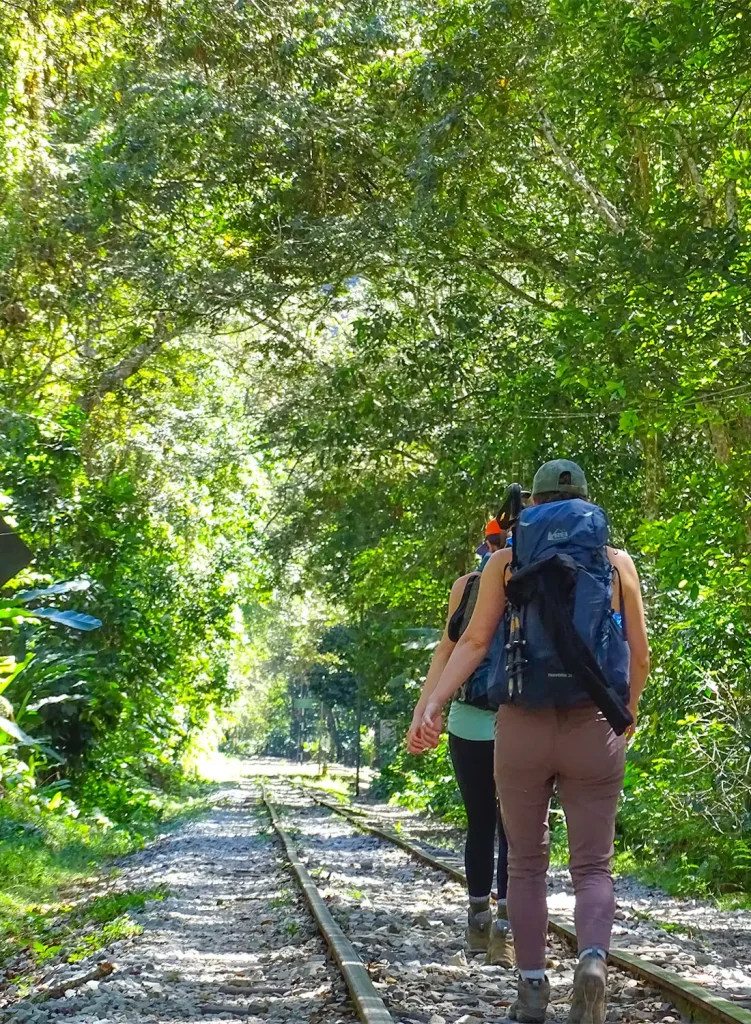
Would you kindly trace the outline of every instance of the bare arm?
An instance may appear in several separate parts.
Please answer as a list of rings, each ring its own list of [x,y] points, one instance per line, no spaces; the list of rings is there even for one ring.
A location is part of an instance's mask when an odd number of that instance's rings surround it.
[[[435,649],[413,716],[412,722],[407,735],[407,747],[410,753],[420,753],[426,748],[420,737],[420,724],[427,704],[456,645],[448,635],[448,625],[462,598],[468,579],[473,574],[466,574],[455,581],[450,593],[446,624],[441,638]]]
[[[420,710],[420,717],[430,696],[435,688],[448,661],[456,645],[448,636],[448,625],[460,602],[471,573],[456,580],[451,589],[448,608],[446,623],[441,639],[435,649],[422,689],[415,711]]]
[[[650,668],[650,656],[645,617],[639,577],[632,559],[626,552],[610,549],[608,553],[612,563],[620,575],[623,594],[623,605],[621,612],[625,621],[627,641],[630,652],[630,662],[629,677],[630,693],[629,708],[636,720],[639,700],[644,689]]]
[[[481,663],[488,651],[505,609],[505,571],[511,559],[511,550],[503,549],[492,556],[482,574],[476,605],[469,625],[455,647],[442,674],[427,703],[422,721],[426,739],[431,743],[435,738],[437,716],[443,706]]]

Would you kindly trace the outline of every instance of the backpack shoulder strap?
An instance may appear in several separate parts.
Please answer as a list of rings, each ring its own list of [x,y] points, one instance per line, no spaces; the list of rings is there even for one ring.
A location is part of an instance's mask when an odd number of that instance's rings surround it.
[[[457,643],[469,622],[476,598],[476,594],[481,573],[477,572],[469,575],[459,604],[448,622],[447,633],[450,641]]]
[[[613,565],[613,571],[618,580],[619,602],[619,611],[621,618],[621,624],[623,639],[627,641],[627,627],[622,580],[619,569]]]

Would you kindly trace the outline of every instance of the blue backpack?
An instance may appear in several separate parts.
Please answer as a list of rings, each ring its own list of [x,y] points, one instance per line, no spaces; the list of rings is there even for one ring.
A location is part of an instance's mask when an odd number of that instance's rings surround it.
[[[600,507],[576,498],[527,508],[521,514],[515,527],[513,555],[506,584],[506,611],[491,648],[488,696],[489,707],[509,703],[529,708],[568,707],[593,700],[619,736],[634,721],[627,707],[629,696],[629,658],[622,598],[619,616],[612,609],[613,581],[617,574],[607,557],[608,519]]]

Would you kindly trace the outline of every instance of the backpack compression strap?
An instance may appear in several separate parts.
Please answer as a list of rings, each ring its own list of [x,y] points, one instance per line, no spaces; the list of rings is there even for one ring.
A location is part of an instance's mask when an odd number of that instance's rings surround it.
[[[557,654],[564,667],[580,684],[607,720],[617,735],[621,735],[633,722],[633,716],[620,698],[609,685],[593,654],[575,627],[573,621],[573,600],[577,570],[576,563],[567,555],[559,553],[550,558],[516,572],[507,585],[507,597],[512,604],[520,606],[536,601],[542,624],[553,639]]]

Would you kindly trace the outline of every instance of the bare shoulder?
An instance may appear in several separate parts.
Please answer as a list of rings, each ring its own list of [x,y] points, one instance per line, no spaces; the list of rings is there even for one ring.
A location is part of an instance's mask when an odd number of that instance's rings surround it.
[[[638,574],[632,558],[625,550],[608,547],[607,552],[608,557],[612,565],[617,569],[621,576],[624,583],[629,582],[634,583],[638,585],[639,581]]]
[[[489,560],[485,569],[485,573],[492,566],[495,572],[503,572],[506,566],[511,563],[512,555],[512,550],[509,546],[501,549],[493,554]]]
[[[511,562],[512,556],[512,552],[510,548],[504,548],[492,554],[485,567],[481,576],[480,593],[486,592],[493,588],[505,586],[506,571]]]
[[[451,591],[452,596],[457,592],[459,595],[463,594],[464,590],[469,579],[479,574],[476,572],[471,572],[465,574],[457,579],[452,586]]]

